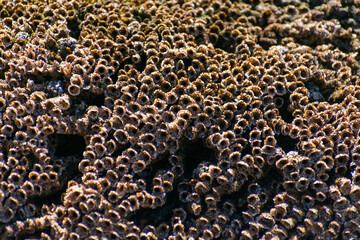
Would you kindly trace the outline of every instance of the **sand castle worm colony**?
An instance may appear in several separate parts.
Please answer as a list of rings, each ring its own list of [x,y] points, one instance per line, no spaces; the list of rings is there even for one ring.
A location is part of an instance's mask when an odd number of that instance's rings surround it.
[[[200,0],[138,1],[74,0],[70,1],[16,0],[1,0],[0,8],[0,239],[125,239],[129,240],[170,239],[358,239],[360,218],[360,83],[359,74],[360,0],[274,0],[220,1]]]

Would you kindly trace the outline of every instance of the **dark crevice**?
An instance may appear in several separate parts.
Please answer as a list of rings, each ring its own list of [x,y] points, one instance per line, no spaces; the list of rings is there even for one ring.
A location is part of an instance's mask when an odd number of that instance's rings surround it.
[[[259,179],[249,178],[242,186],[239,191],[234,192],[230,194],[226,194],[221,197],[221,200],[218,205],[220,209],[226,202],[232,202],[236,207],[236,211],[233,215],[231,219],[236,219],[234,218],[242,219],[242,213],[248,210],[248,205],[247,198],[251,193],[248,188],[250,184],[255,183],[259,184],[260,187],[257,193],[259,196],[263,195],[267,195],[267,200],[261,200],[264,201],[261,205],[261,212],[267,212],[274,207],[273,197],[280,191],[279,184],[283,180],[283,176],[278,172],[276,168],[270,166],[266,166],[264,172],[263,176]],[[247,224],[245,224],[244,228],[251,227]],[[260,236],[264,233],[259,232],[257,236]],[[223,238],[219,237],[218,240]]]
[[[130,57],[128,55],[127,57],[123,57],[125,58],[120,62],[119,67],[119,69],[123,69],[126,67],[124,66],[128,64],[132,65],[133,63]],[[143,59],[139,60],[142,61],[142,60]],[[145,63],[146,65],[146,62]]]
[[[50,193],[43,194],[29,198],[29,202],[34,204],[40,208],[40,210],[42,206],[45,205],[51,206],[53,204],[57,205],[61,205],[62,203],[61,199],[61,195],[66,192],[66,184],[63,185],[65,186],[56,187],[58,188],[53,188]]]
[[[31,202],[40,207],[44,205],[48,205],[50,206],[53,204],[58,205],[62,205],[62,195],[66,192],[67,186],[69,181],[73,180],[75,181],[81,177],[81,173],[78,168],[78,165],[82,158],[76,158],[68,157],[61,160],[64,162],[64,168],[62,172],[58,177],[59,185],[51,188],[40,195],[29,198],[29,202]]]
[[[245,181],[245,182],[242,186],[239,191],[233,192],[229,194],[224,194],[226,195],[221,196],[221,200],[218,205],[219,206],[221,207],[225,202],[230,201],[231,201],[235,203],[237,207],[236,209],[241,215],[241,212],[246,211],[247,207],[247,197],[249,193],[248,192],[248,187],[251,183],[251,181]]]
[[[36,232],[26,232],[25,230],[18,235],[17,235],[16,239],[19,240],[33,240],[42,239],[41,234],[44,233],[50,236],[52,235],[51,232],[51,228],[50,227],[43,229],[38,229],[34,231]]]
[[[148,225],[157,226],[162,223],[169,224],[171,219],[173,215],[173,209],[179,207],[184,203],[180,203],[178,191],[176,186],[179,180],[175,179],[173,190],[166,195],[165,203],[163,206],[153,209],[146,208],[142,208],[138,210],[132,215],[129,218],[130,221],[134,221],[136,225],[142,229]],[[138,178],[143,179],[147,183],[146,188],[146,192],[152,192],[152,186],[153,178],[157,175],[159,171],[170,169],[171,165],[168,160],[170,154],[167,152],[162,155],[152,164],[139,174],[134,175]]]
[[[351,48],[352,41],[351,39],[341,38],[336,38],[334,41],[334,46],[338,48],[343,52],[348,53],[352,51],[352,46]]]
[[[114,84],[115,82],[116,84],[116,80],[117,81],[119,76],[118,71],[120,69],[116,68],[115,73],[116,74],[112,74],[110,77]]]
[[[262,192],[265,192],[268,196],[268,201],[263,205],[264,209],[269,210],[273,205],[271,200],[279,190],[279,183],[283,181],[283,176],[279,173],[277,169],[271,166],[264,167],[264,172],[263,176],[259,179],[253,179],[249,178],[242,186],[239,191],[234,192],[230,194],[226,194],[222,196],[220,201],[219,206],[222,206],[224,202],[229,201],[237,201],[237,206],[238,206],[237,210],[240,214],[247,209],[247,196],[250,194],[248,190],[249,185],[253,183],[258,183]],[[271,196],[268,195],[271,194]]]
[[[77,40],[74,38],[63,36],[62,37],[64,38],[61,38],[57,41],[58,53],[63,60],[65,60],[67,56],[71,54],[75,49],[76,48]]]
[[[185,179],[189,179],[192,178],[193,173],[202,161],[212,161],[216,160],[214,151],[206,147],[204,141],[200,139],[193,142],[186,140],[182,140],[181,148],[178,153],[182,158],[184,173],[173,182],[173,190],[167,194],[165,203],[162,207],[154,209],[141,209],[135,212],[128,220],[134,221],[136,225],[140,227],[141,229],[148,225],[157,226],[162,223],[169,224],[173,214],[173,210],[180,207],[185,208],[184,204],[180,200],[177,188],[177,184]],[[147,183],[151,183],[153,179],[159,171],[163,170],[170,169],[171,165],[168,160],[170,155],[169,153],[165,153],[160,158],[137,176],[143,178]],[[151,192],[152,184],[148,184],[146,188],[147,192]],[[190,219],[192,216],[188,216]]]
[[[207,42],[206,37],[203,35],[198,35],[200,36],[195,36],[195,42],[197,45],[206,44]]]
[[[62,203],[61,198],[62,194],[66,192],[67,187],[67,183],[71,180],[75,180],[81,177],[81,173],[78,169],[78,165],[82,158],[83,153],[86,145],[83,137],[75,135],[58,134],[54,134],[49,137],[49,142],[52,142],[54,146],[49,146],[52,150],[53,159],[58,159],[55,161],[61,161],[63,169],[58,177],[59,185],[46,190],[40,195],[29,198],[29,202],[32,202],[38,206],[41,206],[45,204],[49,205]]]
[[[201,162],[212,162],[216,161],[216,158],[214,150],[207,147],[204,141],[204,139],[197,139],[196,141],[192,141],[184,140],[182,146],[180,150],[180,154],[183,158],[184,169],[184,173],[182,177],[186,179],[188,178],[192,178],[193,173],[196,168],[198,167]]]
[[[56,97],[64,93],[65,86],[64,82],[64,78],[62,75],[61,77],[55,78],[50,78],[53,80],[49,81],[46,81],[44,85],[45,87],[44,92],[46,92],[48,94],[48,98]]]
[[[294,139],[293,139],[289,136],[281,134],[280,134],[276,136],[277,144],[278,146],[282,148],[282,149],[285,153],[291,151],[296,151],[297,149],[297,145],[298,141]]]
[[[186,58],[182,59],[184,63],[184,69],[186,69],[190,66],[191,66],[192,59],[188,57],[189,58]]]
[[[276,191],[277,189],[278,183],[283,181],[283,177],[276,167],[272,166],[265,166],[263,175],[258,181],[258,183],[263,190]]]
[[[45,92],[49,92],[46,90],[48,90],[46,85],[49,85],[51,81],[52,82],[56,82],[63,83],[64,81],[63,75],[61,73],[53,72],[43,72],[37,71],[34,73],[27,73],[23,76],[23,80],[22,82],[26,83],[28,79],[34,80],[35,84],[44,84],[44,89],[41,89]],[[48,87],[53,87],[51,86],[50,86]]]
[[[233,38],[229,37],[220,36],[216,43],[214,47],[217,48],[219,48],[229,53],[233,53],[235,52],[235,48],[236,46],[235,42]]]
[[[141,59],[139,63],[138,63],[136,67],[139,72],[142,73],[144,70],[146,66],[147,58],[146,54],[142,53],[144,54],[140,54]]]
[[[80,98],[84,101],[85,101],[88,106],[93,105],[100,107],[104,105],[105,97],[104,93],[98,95],[90,93],[86,94],[83,94],[85,95]]]
[[[247,143],[242,144],[243,148],[241,152],[241,155],[244,156],[248,154],[252,155],[252,148],[250,143],[249,142],[245,142]],[[242,138],[247,139],[249,139],[249,135],[251,130],[251,128],[246,128],[242,135]]]
[[[279,113],[281,117],[286,123],[290,123],[292,122],[294,118],[292,114],[289,110],[289,102],[290,104],[289,98],[289,94],[286,94],[283,98],[283,103],[281,107],[279,109],[278,107]]]
[[[157,226],[161,224],[161,223],[170,224],[170,221],[173,215],[173,209],[181,207],[184,204],[180,202],[178,192],[175,187],[171,192],[167,194],[165,204],[159,208],[151,209],[146,208],[146,209],[142,208],[136,211],[134,215],[130,216],[129,220],[135,222],[136,226],[140,227],[140,229],[142,229],[148,225]]]
[[[320,88],[320,92],[322,95],[324,99],[324,101],[331,103],[333,103],[331,97],[335,90],[335,88],[331,86],[325,86]]]
[[[169,153],[165,153],[165,154],[159,156],[156,161],[146,168],[139,174],[136,175],[140,178],[138,179],[144,179],[147,184],[146,186],[146,190],[151,193],[153,185],[149,183],[151,183],[153,182],[153,178],[156,177],[157,173],[162,170],[170,169],[171,166],[168,160],[169,158]]]
[[[138,10],[140,11],[136,11],[133,13],[133,17],[140,22],[147,22],[144,20],[148,19],[151,19],[151,15],[147,12],[144,10]]]
[[[129,148],[130,146],[131,148],[131,144],[129,141],[127,144],[123,145],[117,144],[115,152],[111,155],[114,157],[116,157],[121,156],[122,152]],[[114,134],[109,134],[109,136],[111,136]]]
[[[0,79],[5,79],[5,74],[9,69],[9,67],[8,62],[7,62],[2,59],[0,59]]]
[[[86,92],[83,92],[79,95],[75,97],[71,97],[71,105],[75,107],[70,108],[64,112],[64,115],[72,116],[76,116],[83,115],[86,113],[86,109],[90,106],[96,106],[100,108],[100,107],[105,105],[105,95],[104,93],[97,95],[92,93],[88,91],[84,91]]]
[[[84,106],[83,109],[75,108],[77,109],[70,108],[68,111],[67,115],[72,115],[81,114],[82,112],[85,113],[87,107],[92,106],[92,105],[95,106],[99,107],[99,108],[105,104],[105,95],[104,93],[97,95],[92,93],[88,91],[84,91],[86,92],[83,92],[79,95],[75,97],[72,97],[71,100],[72,105],[82,105]]]
[[[295,40],[298,44],[303,45],[309,46],[310,48],[315,49],[319,46],[325,44],[331,44],[334,48],[339,48],[342,52],[347,53],[351,52],[352,50],[351,43],[352,45],[351,39],[341,38],[342,37],[337,37],[332,41],[327,40],[329,39],[324,39],[320,37],[309,37],[311,36],[304,38],[295,38]]]
[[[258,38],[259,45],[265,50],[268,51],[270,48],[271,47],[277,44],[277,42],[281,41],[281,39],[276,41],[275,43],[275,39],[267,38],[268,39],[264,38],[260,38],[260,35]]]
[[[129,141],[128,143],[124,145],[119,145],[118,143],[115,151],[112,155],[113,157],[117,157],[121,155],[123,151],[131,147],[131,143]],[[109,134],[109,136],[111,136],[114,134]],[[109,132],[112,133],[112,132],[113,131]]]
[[[54,156],[59,157],[76,156],[81,158],[86,146],[86,144],[84,138],[80,136],[76,135],[59,134],[55,134],[49,138],[55,138],[55,149]]]
[[[71,20],[67,19],[67,26],[70,31],[70,36],[75,39],[78,39],[80,35],[81,29],[80,30],[80,25],[79,21],[75,18]]]
[[[278,183],[284,182],[283,181],[283,177],[281,173],[273,166],[267,166],[265,167],[264,168],[264,172],[263,177],[262,177],[258,180],[258,184],[259,184],[262,190],[262,191],[266,193],[268,198],[267,202],[263,205],[262,210],[263,212],[268,211],[274,206],[272,199],[278,192],[283,190],[281,184]]]
[[[3,155],[3,159],[8,159],[9,144],[8,142],[10,141],[5,141],[7,142],[3,142],[1,147],[0,149]],[[11,172],[12,171],[6,171],[2,173],[2,179],[7,179]]]
[[[325,2],[322,0],[310,0],[312,1],[308,1],[310,9],[314,9],[314,8],[323,4]]]
[[[247,211],[248,201],[247,203],[247,198],[249,194],[248,189],[249,185],[253,182],[252,178],[251,180],[245,181],[245,182],[242,186],[239,191],[233,192],[229,194],[225,194],[221,196],[221,200],[220,201],[217,205],[221,209],[225,202],[229,202],[235,205],[235,212],[231,217],[230,221],[234,219],[234,218],[241,219],[242,219],[242,212]],[[219,238],[214,238],[219,240],[223,239],[223,235],[220,235]],[[235,216],[237,215],[238,217]]]
[[[333,168],[331,171],[327,172],[328,176],[329,176],[327,180],[323,182],[325,182],[328,186],[335,184],[335,183],[338,178],[343,177],[351,180],[353,178],[350,169],[350,160],[349,162],[343,165],[338,166],[337,168]],[[340,170],[342,169],[344,171],[339,171],[340,168]],[[339,170],[336,170],[337,169]]]

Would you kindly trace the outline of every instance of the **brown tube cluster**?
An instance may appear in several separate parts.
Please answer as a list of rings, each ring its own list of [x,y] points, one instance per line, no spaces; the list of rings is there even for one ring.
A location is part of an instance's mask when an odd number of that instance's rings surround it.
[[[18,1],[12,4],[5,0],[0,3],[0,239],[40,238],[46,239],[219,239],[356,239],[359,234],[360,188],[360,109],[359,52],[360,3],[356,1],[295,1],[284,3],[280,1],[118,1],[69,1],[65,3],[42,1]]]

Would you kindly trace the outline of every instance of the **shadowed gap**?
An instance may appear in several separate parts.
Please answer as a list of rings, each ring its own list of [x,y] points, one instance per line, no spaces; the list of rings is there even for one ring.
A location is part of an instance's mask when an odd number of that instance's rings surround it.
[[[42,239],[41,235],[42,233],[46,233],[47,235],[52,236],[51,232],[51,228],[49,226],[48,228],[42,229],[38,229],[34,232],[33,233],[29,233],[25,232],[21,233],[15,238],[13,239],[22,240],[35,240]]]
[[[178,193],[175,186],[173,190],[167,194],[165,204],[161,207],[153,209],[146,208],[142,208],[138,210],[132,215],[129,218],[130,221],[134,221],[136,225],[142,229],[148,225],[157,226],[161,224],[161,223],[170,224],[171,217],[173,216],[173,209],[181,207],[184,207],[182,202],[180,202]]]
[[[100,107],[104,105],[105,97],[104,93],[98,95],[90,93],[86,94],[85,94],[82,96],[81,97],[82,100],[85,101],[88,106],[93,105]]]
[[[235,42],[233,38],[229,37],[221,36],[220,34],[219,38],[216,43],[214,47],[217,48],[219,48],[229,53],[234,53],[236,47]]]
[[[144,179],[146,183],[146,191],[151,192],[153,186],[152,184],[153,178],[155,178],[158,171],[163,170],[170,170],[171,168],[171,166],[168,160],[169,158],[169,153],[166,153],[158,157],[158,159],[148,167],[144,169],[141,173],[135,175],[140,177],[138,178],[140,179]]]
[[[183,176],[182,177],[186,179],[188,178],[192,178],[192,175],[195,169],[198,167],[201,162],[215,162],[216,158],[214,150],[209,148],[205,145],[204,139],[197,139],[197,140],[193,142],[187,141],[189,140],[184,140],[183,147],[179,150],[181,155],[183,156],[184,172]]]
[[[251,194],[248,189],[249,185],[253,183],[258,183],[260,187],[260,193],[266,193],[267,197],[267,201],[263,204],[261,208],[261,212],[267,212],[274,207],[273,198],[281,189],[282,186],[279,186],[283,179],[283,178],[280,172],[278,172],[276,168],[269,166],[265,166],[263,170],[264,170],[264,174],[260,179],[256,179],[250,175],[248,180],[243,184],[239,191],[228,194],[221,196],[221,201],[217,204],[220,209],[224,204],[224,203],[228,201],[234,203],[236,207],[235,209],[235,213],[230,217],[230,221],[236,218],[242,219],[242,212],[247,211],[248,202],[247,201],[247,197]],[[246,227],[244,229],[250,228],[246,223]],[[215,239],[223,239],[222,236]],[[263,233],[260,232],[258,235],[261,236]]]
[[[85,92],[81,92],[78,96],[72,97],[71,98],[71,105],[74,106],[65,111],[66,115],[82,115],[86,113],[86,109],[90,106],[96,106],[99,108],[105,105],[105,94],[103,93],[98,95],[94,94],[89,91],[83,91]]]
[[[134,221],[136,225],[140,227],[141,229],[148,225],[157,226],[162,223],[169,224],[173,214],[173,210],[176,208],[185,208],[185,204],[180,201],[177,186],[179,182],[184,181],[191,178],[194,171],[202,161],[215,161],[215,155],[214,151],[206,147],[204,141],[199,139],[194,142],[192,142],[185,140],[184,141],[180,148],[179,153],[183,158],[184,172],[179,178],[174,180],[173,186],[173,190],[167,194],[165,204],[161,207],[154,209],[140,209],[130,216],[128,220]],[[168,161],[169,153],[166,153],[147,170],[139,174],[139,177],[145,179],[147,186],[147,191],[151,193],[152,185],[152,180],[156,175],[156,173],[160,170],[170,169],[171,165]],[[190,214],[187,218],[192,217]]]
[[[73,38],[76,39],[78,39],[80,35],[81,30],[80,27],[80,23],[77,18],[75,18],[71,20],[70,21],[68,17],[67,22],[67,26],[70,31],[69,35]]]
[[[146,66],[147,58],[146,54],[142,53],[143,54],[140,54],[141,59],[140,61],[136,66],[137,70],[141,73],[143,72]]]
[[[59,134],[55,134],[55,150],[54,155],[58,157],[63,157],[75,155],[81,157],[85,149],[86,145],[84,138],[80,136],[75,135]]]
[[[172,210],[180,204],[179,198],[177,193],[176,186],[174,186],[172,191],[167,194],[165,202],[163,206],[153,209],[147,208],[142,208],[138,210],[129,217],[129,221],[134,221],[136,225],[142,229],[148,225],[156,226],[162,223],[169,223],[172,216]],[[142,172],[134,175],[140,179],[144,179],[146,183],[146,191],[150,193],[152,192],[153,184],[152,185],[153,178],[157,175],[158,171],[165,170],[170,170],[171,166],[168,160],[169,158],[169,153],[161,154],[156,161],[142,171]]]
[[[55,204],[62,204],[61,198],[62,194],[66,192],[67,187],[67,183],[71,180],[75,180],[81,176],[81,173],[78,168],[78,165],[82,158],[82,156],[86,146],[84,138],[80,136],[74,135],[58,134],[54,134],[48,137],[50,138],[55,146],[51,146],[54,152],[52,158],[55,160],[60,158],[63,163],[63,170],[59,176],[58,175],[59,186],[51,188],[50,192],[41,194],[40,196],[35,196],[29,199],[29,202],[32,202],[38,206]]]
[[[285,153],[291,151],[295,151],[297,150],[297,146],[296,146],[298,141],[294,139],[293,139],[289,136],[281,134],[277,135],[275,137],[277,141],[277,146],[282,148],[282,149]]]
[[[279,109],[278,107],[279,113],[281,117],[286,123],[290,123],[292,122],[294,118],[292,114],[289,110],[289,105],[290,101],[289,100],[289,94],[287,94],[282,97],[283,99],[283,103]]]

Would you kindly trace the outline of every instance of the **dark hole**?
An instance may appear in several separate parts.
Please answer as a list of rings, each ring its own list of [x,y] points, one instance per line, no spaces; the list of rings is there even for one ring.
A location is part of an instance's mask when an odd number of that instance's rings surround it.
[[[161,108],[162,107],[162,103],[158,102],[154,105],[158,108]]]
[[[355,184],[359,184],[360,182],[360,175],[356,175],[353,179],[353,181]]]
[[[160,79],[160,75],[156,75],[155,77],[155,81],[158,82]]]
[[[40,179],[44,181],[47,180],[47,179],[46,175],[42,175],[41,174]]]
[[[81,29],[80,31],[79,23],[76,17],[73,19],[69,20],[69,18],[67,18],[67,26],[70,31],[70,36],[76,39],[78,39],[80,34]]]
[[[178,194],[177,187],[174,187],[174,190],[167,194],[166,198],[165,203],[162,207],[153,209],[142,208],[137,211],[131,216],[130,216],[129,220],[134,221],[136,225],[143,229],[145,226],[150,225],[156,226],[162,223],[169,223],[173,214],[173,209],[181,206],[182,203],[180,202]],[[170,169],[171,166],[168,160],[170,154],[166,153],[161,156],[159,156],[157,160],[138,175],[140,178],[144,179],[147,184],[146,189],[149,193],[151,191],[153,179],[156,175],[158,171],[166,169]]]
[[[223,160],[219,163],[219,167],[223,169],[227,169],[231,166],[230,165],[229,161]]]
[[[264,172],[263,177],[258,180],[258,183],[262,190],[263,191],[267,193],[267,199],[271,199],[275,196],[278,191],[279,183],[283,181],[283,177],[281,173],[274,167],[273,166],[269,166],[264,168]],[[269,200],[268,204],[273,204],[273,202]],[[267,207],[271,207],[270,205]],[[271,194],[270,196],[268,195]]]
[[[105,72],[106,70],[104,66],[100,66],[98,69],[98,72],[101,74]],[[97,77],[98,79],[96,80],[99,80],[99,77]]]
[[[35,231],[33,233],[29,233],[26,231],[24,231],[18,235],[16,239],[21,240],[33,240],[42,239],[41,235],[42,233],[46,233],[47,235],[51,237],[52,236],[51,231],[51,229],[49,228],[44,229],[40,229],[40,227],[35,227]]]
[[[312,9],[318,6],[323,4],[325,2],[322,0],[311,0],[313,1],[309,1],[309,5],[310,9]]]
[[[170,90],[171,88],[171,87],[170,83],[166,82],[162,82],[161,85],[161,89],[166,92]],[[173,102],[174,100],[175,102],[174,96],[170,96],[171,99],[169,100]]]
[[[65,169],[62,174],[58,177],[60,185],[56,187],[51,188],[51,191],[47,192],[35,197],[28,200],[39,206],[46,204],[50,205],[53,204],[61,204],[61,198],[62,194],[66,192],[68,181],[72,180],[76,180],[81,174],[77,167],[82,158],[83,153],[86,145],[83,137],[75,135],[58,134],[54,134],[49,137],[55,146],[50,146],[53,150],[53,157],[62,157],[62,164]]]
[[[284,167],[287,172],[290,172],[295,170],[294,166],[290,164],[286,164],[288,165],[284,165],[286,166]]]
[[[140,73],[143,72],[146,66],[146,63],[147,59],[146,54],[140,54],[141,60],[136,64],[136,68]]]
[[[219,48],[229,53],[234,53],[235,51],[235,42],[233,38],[225,36],[220,36],[218,40],[215,45],[215,48]]]
[[[283,100],[284,100],[282,105],[279,109],[278,107],[279,113],[280,115],[285,122],[290,123],[292,122],[294,118],[288,108],[289,104],[289,97],[287,93],[285,96],[284,94]]]
[[[179,200],[178,192],[174,189],[168,194],[167,195],[165,203],[162,207],[153,209],[145,209],[143,208],[136,211],[134,215],[130,216],[129,220],[135,222],[136,226],[140,227],[142,230],[145,226],[150,225],[157,226],[162,223],[169,223],[173,214],[173,209],[182,206],[182,204]]]
[[[157,186],[157,187],[154,188],[154,191],[155,193],[159,193],[161,190],[161,188]]]
[[[296,140],[291,138],[290,136],[286,136],[286,135],[281,134],[277,136],[276,135],[277,145],[282,148],[284,152],[295,151],[297,150],[297,142]]]
[[[167,194],[165,204],[161,208],[151,209],[141,209],[135,212],[135,214],[131,216],[129,220],[134,221],[136,225],[142,228],[150,224],[151,225],[156,226],[162,223],[169,223],[173,214],[173,208],[185,207],[180,198],[177,185],[179,181],[177,178],[174,183],[174,190]],[[193,142],[186,142],[182,144],[183,148],[179,151],[183,157],[184,169],[184,173],[181,177],[181,179],[186,179],[190,178],[194,170],[200,162],[215,159],[213,151],[206,148],[204,142],[200,140]],[[169,157],[168,153],[162,156],[153,164],[138,175],[147,182],[147,189],[149,192],[152,187],[152,181],[155,176],[157,171],[170,168]]]
[[[183,147],[180,151],[183,156],[184,170],[184,178],[188,178],[192,176],[194,170],[202,161],[212,162],[216,161],[215,152],[211,149],[207,148],[203,140],[200,139],[194,142],[184,142]]]
[[[80,136],[74,135],[59,134],[55,134],[49,137],[55,137],[55,150],[54,155],[58,157],[62,157],[75,155],[81,157],[85,149],[86,144],[84,138]]]
[[[340,49],[342,51],[346,53],[350,52],[351,50],[351,41],[350,39],[342,38],[336,38],[334,41],[334,45]]]
[[[100,107],[104,105],[105,95],[103,94],[97,95],[90,93],[87,94],[81,97],[82,100],[86,102],[88,106],[93,105]]]
[[[36,176],[35,175],[31,175],[30,180],[34,180],[32,181],[36,180]]]
[[[200,115],[198,118],[200,122],[204,122],[206,118],[204,115]]]

